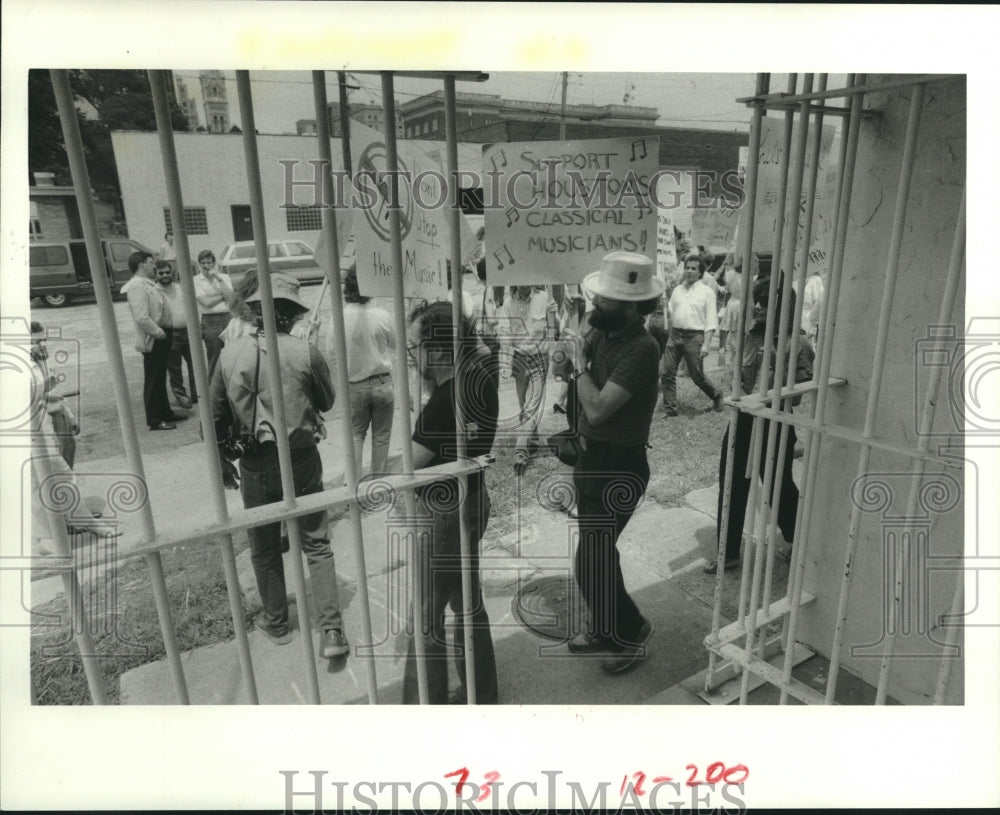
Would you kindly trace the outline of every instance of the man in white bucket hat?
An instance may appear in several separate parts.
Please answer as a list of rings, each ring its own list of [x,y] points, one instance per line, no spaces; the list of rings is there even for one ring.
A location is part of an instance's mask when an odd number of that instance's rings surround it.
[[[641,254],[619,251],[604,256],[601,269],[587,276],[581,285],[593,298],[594,308],[589,320],[593,330],[585,338],[582,349],[582,366],[573,372],[582,411],[579,422],[580,452],[574,470],[580,538],[574,562],[575,577],[590,613],[589,629],[574,636],[568,646],[571,653],[611,652],[601,665],[608,673],[617,674],[629,670],[645,657],[645,647],[653,633],[652,624],[643,616],[625,589],[616,542],[642,497],[650,477],[646,452],[649,430],[658,395],[659,345],[645,328],[644,317],[653,312],[665,286],[654,274],[653,261]]]

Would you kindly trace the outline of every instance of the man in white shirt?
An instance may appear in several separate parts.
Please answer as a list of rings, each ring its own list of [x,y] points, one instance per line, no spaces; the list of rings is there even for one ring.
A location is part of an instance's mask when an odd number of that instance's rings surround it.
[[[172,332],[171,343],[168,355],[168,371],[170,388],[178,407],[189,410],[198,399],[184,309],[184,298],[182,290],[178,283],[174,281],[174,272],[169,262],[161,260],[156,262],[156,272],[157,280],[166,299]],[[187,366],[190,397],[184,387],[183,364]]]
[[[216,267],[216,259],[212,250],[202,250],[198,256],[199,272],[193,279],[196,297],[201,318],[201,330],[208,357],[209,376],[211,376],[223,344],[220,335],[229,323],[232,316],[230,307],[236,301],[232,286],[227,276],[219,272]]]
[[[818,271],[813,271],[807,279],[805,286],[800,328],[805,332],[814,351],[817,345],[818,325],[825,289],[823,278]]]
[[[712,400],[716,411],[722,411],[722,394],[704,374],[703,359],[709,352],[709,344],[718,325],[715,293],[701,281],[706,267],[704,259],[693,253],[685,259],[683,280],[671,293],[668,308],[670,332],[662,360],[660,377],[664,409],[668,416],[677,416],[676,389],[676,373],[681,358],[685,360],[691,380]]]
[[[514,466],[516,472],[521,473],[527,467],[529,447],[537,442],[549,362],[548,343],[555,336],[556,314],[555,304],[544,287],[517,286],[511,292],[503,306],[504,322],[499,329],[506,343],[512,348],[511,375],[515,382],[519,408],[519,421],[523,425],[518,440]]]
[[[394,388],[391,373],[396,337],[391,317],[385,310],[375,305],[370,298],[360,294],[355,267],[351,269],[343,280],[344,304],[343,313],[347,355],[347,373],[356,464],[360,471],[363,445],[370,425],[372,434],[371,473],[384,473],[388,471],[388,461],[394,410]],[[338,363],[333,340],[332,320],[326,326],[328,358],[335,367]]]

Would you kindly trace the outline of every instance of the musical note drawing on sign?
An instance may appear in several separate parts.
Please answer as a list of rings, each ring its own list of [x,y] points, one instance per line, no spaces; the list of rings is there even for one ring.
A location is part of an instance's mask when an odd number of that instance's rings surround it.
[[[505,214],[507,218],[507,228],[511,227],[512,223],[519,221],[520,217],[519,213],[516,207],[511,207],[506,210]]]
[[[647,152],[645,139],[633,141],[631,144],[631,156],[630,161],[634,161],[638,159],[643,159],[647,157]],[[640,146],[642,153],[640,156],[636,157],[636,145]]]
[[[653,215],[654,214],[652,205],[650,201],[646,200],[639,206],[638,211],[638,219],[641,220],[643,219],[645,215]]]
[[[510,266],[514,265],[516,261],[506,244],[499,250],[507,254],[507,261]],[[498,264],[498,269],[502,270],[504,268],[504,264],[500,256],[499,252],[493,252],[494,256],[497,260]]]
[[[497,156],[495,153],[491,158],[491,160],[495,171],[507,166],[508,163],[505,152],[502,148],[498,151],[502,162],[499,166],[497,163]]]

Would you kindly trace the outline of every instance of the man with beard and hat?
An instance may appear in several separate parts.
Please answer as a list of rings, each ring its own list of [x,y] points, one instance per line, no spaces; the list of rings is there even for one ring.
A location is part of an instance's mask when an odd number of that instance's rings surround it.
[[[641,254],[617,251],[604,256],[601,269],[585,277],[582,286],[593,298],[594,307],[589,319],[592,329],[582,345],[583,369],[574,372],[581,411],[579,430],[581,450],[574,469],[580,539],[573,564],[576,579],[590,614],[589,627],[568,642],[571,653],[610,652],[601,665],[611,675],[631,670],[646,654],[646,645],[654,632],[651,623],[641,614],[624,586],[617,541],[644,493],[650,476],[646,453],[650,426],[657,399],[659,345],[644,326],[644,318],[655,310],[665,284],[654,275],[653,261]]]
[[[298,297],[299,282],[286,274],[271,274],[286,428],[275,427],[274,398],[266,369],[268,353],[263,328],[235,339],[223,348],[210,386],[217,437],[221,445],[234,427],[239,435],[257,439],[240,457],[241,490],[245,509],[282,500],[283,496],[276,434],[284,432],[289,440],[296,497],[323,491],[322,463],[316,440],[322,423],[321,412],[331,409],[335,395],[328,367],[320,352],[309,341],[289,334],[293,324],[308,308]],[[297,520],[309,569],[318,628],[322,633],[320,656],[327,658],[345,654],[351,649],[343,632],[334,558],[327,531],[328,521],[326,510],[301,517]],[[274,644],[286,644],[291,638],[282,554],[283,545],[279,522],[248,529],[252,563],[263,607],[254,624]],[[259,318],[261,296],[259,290],[245,300]]]

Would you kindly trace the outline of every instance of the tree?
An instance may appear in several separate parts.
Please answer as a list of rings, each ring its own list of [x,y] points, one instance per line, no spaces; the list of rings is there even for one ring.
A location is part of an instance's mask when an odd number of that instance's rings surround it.
[[[147,73],[140,70],[75,70],[68,73],[75,100],[86,101],[97,113],[97,119],[91,119],[77,111],[84,151],[92,186],[100,199],[119,204],[120,188],[110,134],[112,130],[130,130],[153,131],[156,125],[151,93]],[[58,183],[70,184],[70,174],[50,75],[47,70],[30,70],[29,75],[29,170],[43,170],[54,172]],[[172,82],[168,82],[171,123],[173,131],[188,131],[188,121],[173,96]]]

